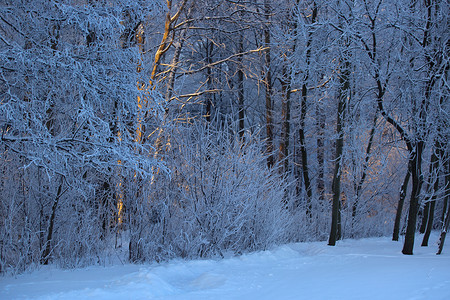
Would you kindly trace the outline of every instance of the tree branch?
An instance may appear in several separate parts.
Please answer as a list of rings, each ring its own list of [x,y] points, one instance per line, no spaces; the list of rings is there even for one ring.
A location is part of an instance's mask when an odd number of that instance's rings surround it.
[[[258,52],[264,51],[270,48],[271,47],[260,47],[257,49],[255,49],[247,51],[234,54],[224,59],[208,64],[207,64],[200,68],[195,70],[180,72],[177,74],[188,75],[200,72],[206,69],[225,62],[231,60],[232,58],[239,57],[253,53]]]

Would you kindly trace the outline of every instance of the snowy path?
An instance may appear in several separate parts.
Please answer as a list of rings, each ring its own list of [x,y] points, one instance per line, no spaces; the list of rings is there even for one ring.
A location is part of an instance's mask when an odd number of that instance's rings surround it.
[[[386,238],[372,238],[355,241],[351,240],[340,241],[336,247],[328,247],[325,242],[304,243],[287,245],[267,251],[220,260],[175,261],[157,265],[124,265],[109,267],[95,267],[73,270],[58,270],[52,267],[46,268],[14,278],[0,278],[0,299],[214,299],[276,299],[340,300],[344,299],[421,300],[419,299],[446,300],[450,299],[450,252],[448,244],[441,256],[435,255],[436,247],[432,242],[430,247],[424,248],[416,246],[414,256],[405,256],[400,253],[402,244],[393,242]]]

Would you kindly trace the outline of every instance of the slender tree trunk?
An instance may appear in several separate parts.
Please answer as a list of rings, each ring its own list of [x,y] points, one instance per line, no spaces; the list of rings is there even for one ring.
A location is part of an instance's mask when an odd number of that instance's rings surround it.
[[[238,73],[237,71],[238,81],[237,87],[238,93],[238,111],[239,135],[241,140],[243,140],[245,127],[245,109],[244,104],[245,106],[244,99],[244,81],[243,62],[243,58],[241,54],[237,59],[238,63]],[[239,54],[244,52],[244,46],[243,33],[239,34],[238,49]]]
[[[41,255],[41,264],[46,265],[49,263],[50,255],[53,249],[52,248],[52,242],[54,230],[54,225],[56,214],[58,207],[59,201],[61,197],[67,190],[67,187],[64,191],[62,190],[63,184],[63,177],[61,177],[61,181],[59,185],[57,190],[57,194],[54,200],[52,207],[47,230],[47,235],[46,240],[44,244],[45,246],[44,250]]]
[[[306,147],[305,134],[305,124],[307,105],[306,101],[307,99],[307,88],[306,83],[307,77],[302,86],[300,122],[299,134],[300,150],[302,162],[302,175],[305,188],[307,195],[307,204],[306,211],[308,216],[311,216],[311,208],[312,210],[311,204],[312,192],[311,183],[309,175],[308,156]]]
[[[266,129],[267,141],[267,148],[266,146],[268,156],[267,160],[267,164],[270,169],[275,163],[274,158],[274,150],[273,146],[274,142],[273,125],[273,114],[272,91],[271,61],[271,52],[270,48],[271,44],[270,31],[269,27],[270,25],[270,16],[271,10],[269,0],[264,0],[264,10],[266,21],[264,28],[264,45],[266,49],[264,52],[265,68],[264,72],[265,98]]]
[[[299,130],[300,148],[301,155],[302,161],[302,170],[304,183],[307,195],[307,204],[306,211],[308,216],[311,216],[311,212],[312,208],[311,204],[312,198],[312,189],[311,182],[309,174],[308,155],[306,147],[305,130],[305,122],[307,110],[307,105],[308,91],[307,86],[309,79],[310,74],[311,56],[312,30],[308,31],[308,36],[306,44],[306,71],[303,80],[301,93],[300,116],[300,126]],[[317,19],[318,8],[315,2],[313,2],[311,17],[311,24],[315,24]]]
[[[345,108],[345,104],[340,100],[338,111],[338,121],[337,126],[338,138],[336,142],[336,154],[334,171],[333,175],[332,190],[333,195],[332,202],[332,217],[331,228],[328,245],[334,246],[337,240],[341,239],[340,230],[340,208],[341,208],[340,201],[340,195],[341,191],[340,187],[341,179],[341,162],[343,150],[342,114]]]
[[[429,177],[427,187],[427,193],[429,194],[433,193],[434,194],[431,182],[433,181],[433,176],[439,167],[438,157],[437,159],[436,151],[440,151],[438,150],[439,144],[437,140],[436,139],[435,146],[435,147],[431,156],[429,170]],[[429,218],[429,216],[431,208],[431,203],[434,201],[426,201],[425,207],[423,209],[423,214],[419,231],[421,234],[425,233]],[[438,177],[436,177],[435,180],[438,180]],[[429,200],[431,199],[426,199]]]
[[[439,188],[439,170],[440,166],[439,163],[440,159],[437,154],[437,152],[440,152],[441,146],[437,139],[435,143],[435,148],[432,154],[430,162],[430,173],[429,177],[430,179],[428,183],[429,185],[428,192],[432,194],[430,201],[426,203],[429,204],[429,208],[428,215],[426,221],[421,222],[426,224],[424,232],[425,234],[421,246],[428,246],[428,242],[431,232],[433,225],[437,193]],[[434,185],[431,184],[434,176]]]
[[[445,217],[447,210],[448,204],[449,206],[448,199],[447,197],[446,197],[443,202],[443,207],[441,216],[440,221],[441,219],[441,224],[444,224],[445,222]]]
[[[435,207],[436,202],[435,199],[431,202],[430,206],[430,210],[428,216],[427,224],[424,236],[422,242],[421,246],[428,246],[428,243],[432,228],[434,219]]]
[[[281,109],[282,116],[282,120],[281,137],[279,147],[279,162],[283,161],[283,164],[280,164],[281,172],[287,172],[289,168],[289,161],[288,157],[289,153],[290,126],[290,121],[291,115],[290,111],[291,107],[291,72],[287,66],[283,66],[282,94],[282,111]]]
[[[394,241],[398,241],[399,237],[400,227],[401,218],[404,204],[404,201],[406,197],[408,184],[411,176],[411,171],[409,166],[407,170],[403,183],[401,187],[399,199],[397,207],[396,215],[394,225],[393,236],[392,240]]]
[[[168,76],[166,93],[165,97],[165,101],[168,103],[172,100],[173,90],[174,92],[175,79],[175,75],[179,61],[179,60],[184,43],[185,38],[187,30],[182,28],[178,42],[174,43],[175,45],[174,53],[172,59]],[[210,62],[209,51],[207,54],[207,59],[208,65]],[[210,68],[207,68],[208,71],[210,71]]]
[[[210,92],[206,94],[205,117],[208,125],[211,121],[212,117],[213,96]],[[208,40],[206,46],[207,56],[206,61],[209,66],[212,62],[212,53],[214,45],[213,43]],[[207,67],[206,72],[207,70],[207,82],[208,90],[212,90],[213,78],[212,72],[212,68],[211,67]]]
[[[422,215],[421,224],[419,229],[419,233],[423,234],[424,232],[425,234],[426,226],[428,221],[430,209],[430,202],[426,202],[424,208],[423,206]],[[421,213],[419,210],[419,217]]]
[[[443,247],[445,242],[446,234],[448,230],[450,222],[450,206],[448,206],[448,209],[446,213],[445,220],[440,235],[438,243],[438,250],[436,254],[439,255],[442,253]]]
[[[371,149],[373,144],[373,140],[375,135],[376,126],[378,118],[378,110],[377,108],[373,121],[371,130],[369,136],[369,140],[367,145],[366,150],[364,161],[362,169],[362,173],[360,179],[355,188],[355,201],[352,206],[352,228],[353,228],[356,222],[356,217],[358,209],[359,201],[360,198],[363,185],[367,176],[367,173],[368,165],[370,157]]]
[[[336,142],[336,152],[332,186],[332,192],[333,196],[332,201],[332,217],[331,228],[328,245],[334,246],[337,240],[341,239],[341,217],[340,212],[341,206],[341,202],[340,198],[341,190],[340,186],[341,182],[341,167],[344,142],[344,128],[346,105],[347,104],[350,86],[349,80],[350,72],[350,65],[348,61],[345,61],[341,70],[340,79],[340,83],[338,99],[338,111],[336,131],[338,135]]]
[[[178,20],[181,13],[185,8],[187,0],[182,0],[176,12],[172,16],[171,14],[172,4],[173,0],[167,0],[166,3],[168,11],[166,15],[163,36],[160,44],[155,54],[152,71],[150,76],[151,80],[150,85],[153,86],[154,84],[154,80],[156,79],[159,66],[160,66],[163,55],[169,50],[172,45],[173,41],[170,41],[169,38],[170,34],[174,31],[174,26]]]
[[[417,216],[419,204],[419,196],[421,188],[422,162],[422,154],[424,146],[424,141],[420,141],[415,144],[415,149],[411,152],[409,158],[411,166],[412,187],[409,210],[407,226],[404,245],[402,251],[403,254],[408,255],[412,255],[414,246],[416,226],[417,222]]]
[[[317,146],[317,153],[318,169],[317,188],[318,196],[321,201],[325,200],[324,193],[325,195],[325,159],[324,138],[325,120],[325,116],[321,108],[317,106],[316,111],[317,121],[316,125],[317,129],[317,138],[316,142]]]
[[[446,169],[444,177],[445,182],[444,191],[444,203],[442,212],[441,217],[441,223],[444,224],[445,222],[445,217],[447,210],[447,209],[450,205],[449,206],[450,192],[450,157],[444,157],[445,153],[441,156],[445,158],[443,163],[444,165],[444,171],[446,167]]]
[[[446,160],[445,191],[445,201],[447,204],[446,211],[444,211],[443,223],[438,243],[438,250],[436,254],[438,255],[442,253],[447,231],[448,231],[450,223],[450,205],[448,204],[450,197],[450,158],[448,154],[448,152],[446,156]]]

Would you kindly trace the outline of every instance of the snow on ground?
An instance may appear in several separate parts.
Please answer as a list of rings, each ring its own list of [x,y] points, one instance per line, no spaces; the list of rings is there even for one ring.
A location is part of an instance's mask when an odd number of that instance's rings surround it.
[[[437,235],[433,235],[429,247],[420,247],[420,240],[416,240],[415,255],[405,256],[401,254],[402,242],[393,242],[388,238],[375,238],[339,241],[336,247],[327,246],[325,242],[318,242],[291,244],[277,247],[272,250],[255,253],[219,260],[199,260],[189,261],[177,260],[160,264],[134,265],[129,264],[106,267],[94,267],[72,270],[60,270],[53,267],[44,267],[34,272],[13,277],[0,277],[0,299],[181,299],[259,299],[278,299],[339,300],[344,299],[421,300],[450,300],[450,244],[444,249],[444,253],[439,256],[435,255]]]

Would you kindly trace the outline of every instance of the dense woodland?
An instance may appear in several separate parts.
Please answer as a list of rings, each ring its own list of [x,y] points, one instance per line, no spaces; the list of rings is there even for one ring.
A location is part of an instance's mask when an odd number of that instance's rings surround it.
[[[65,267],[108,263],[124,252],[130,262],[159,261],[175,258],[219,257],[264,249],[278,243],[319,240],[334,246],[338,239],[391,235],[405,254],[413,254],[415,233],[424,233],[423,246],[427,245],[430,230],[442,230],[437,252],[441,251],[450,219],[450,196],[449,1],[429,0],[244,0],[135,0],[31,0],[1,0],[0,13],[0,272],[20,272],[32,266],[53,263]]]

